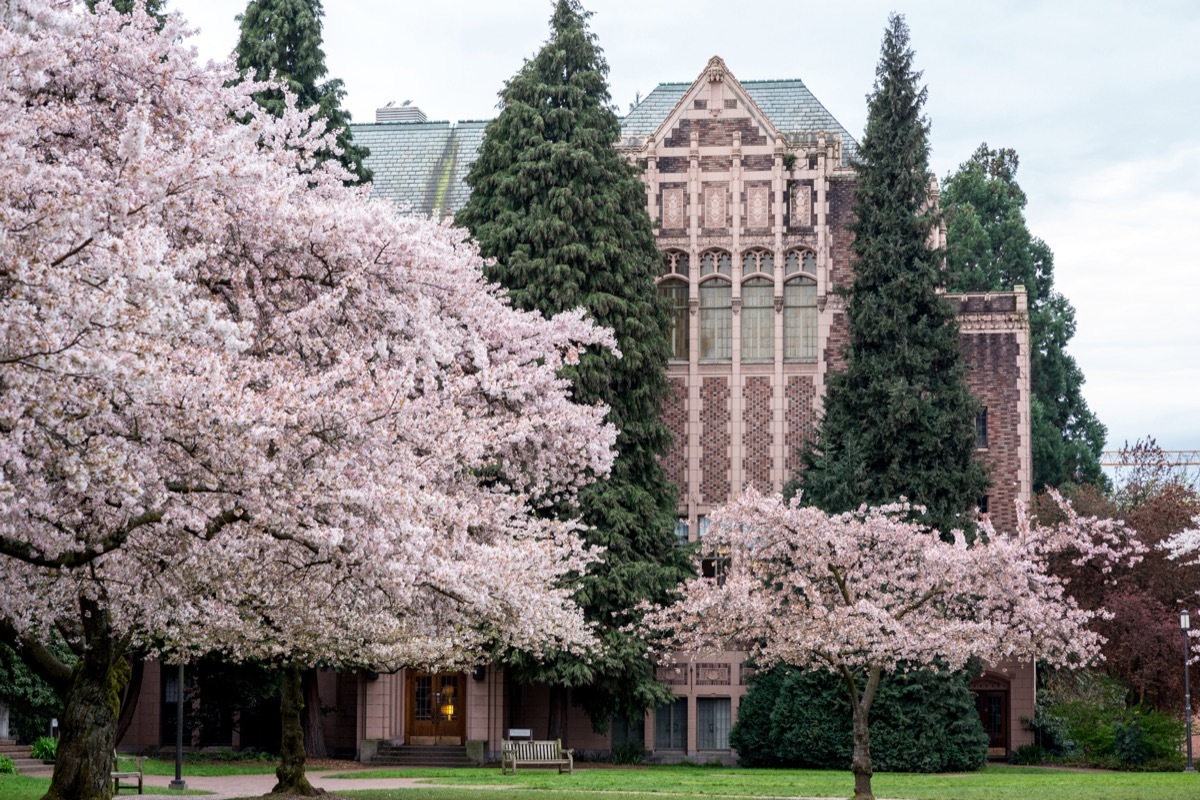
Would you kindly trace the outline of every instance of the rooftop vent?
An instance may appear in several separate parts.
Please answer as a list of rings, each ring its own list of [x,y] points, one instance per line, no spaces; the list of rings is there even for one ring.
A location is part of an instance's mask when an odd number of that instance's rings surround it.
[[[412,104],[411,100],[406,100],[400,106],[396,106],[394,101],[390,101],[384,107],[376,109],[376,123],[417,122],[427,122],[426,115],[416,106]]]

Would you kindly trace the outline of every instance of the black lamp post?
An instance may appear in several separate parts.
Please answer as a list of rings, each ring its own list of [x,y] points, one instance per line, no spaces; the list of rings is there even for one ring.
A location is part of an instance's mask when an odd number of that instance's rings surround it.
[[[1190,692],[1190,640],[1189,636],[1190,624],[1190,618],[1189,611],[1185,608],[1180,613],[1180,627],[1184,637],[1185,685],[1185,709],[1186,731],[1187,763],[1185,771],[1194,772],[1192,737]]]
[[[175,776],[168,788],[181,791],[187,789],[187,784],[182,775],[184,719],[184,664],[182,660],[178,665],[176,702],[177,702]]]

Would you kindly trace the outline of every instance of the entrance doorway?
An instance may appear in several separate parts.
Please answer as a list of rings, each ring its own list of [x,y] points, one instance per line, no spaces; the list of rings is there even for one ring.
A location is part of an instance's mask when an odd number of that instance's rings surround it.
[[[407,723],[406,728],[406,743],[413,745],[460,745],[464,743],[465,729],[465,675],[461,673],[433,673],[408,671],[406,694]]]
[[[975,694],[976,707],[989,740],[988,758],[1008,758],[1011,754],[1009,711],[1010,685],[1007,680],[990,674],[986,674],[971,681],[970,688]]]

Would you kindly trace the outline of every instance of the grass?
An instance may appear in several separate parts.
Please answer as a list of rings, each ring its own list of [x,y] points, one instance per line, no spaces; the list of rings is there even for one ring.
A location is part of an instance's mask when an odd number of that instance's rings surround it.
[[[38,800],[48,791],[51,779],[47,778],[15,775],[0,775],[0,797],[4,800]],[[202,795],[207,793],[194,790],[180,791],[173,791],[162,787],[144,786],[145,795]],[[130,795],[128,791],[123,790],[121,797]]]
[[[431,781],[430,788],[352,792],[352,796],[374,800],[455,800],[464,796],[470,786],[490,786],[479,800],[519,800],[540,795],[548,800],[606,800],[614,792],[623,792],[619,800],[671,800],[688,797],[847,797],[852,793],[853,779],[849,772],[801,770],[766,770],[699,767],[654,767],[637,769],[583,769],[568,777],[552,771],[524,771],[505,778],[495,769],[366,771],[342,774],[338,777],[425,777]],[[872,785],[878,797],[919,800],[1190,800],[1200,797],[1200,775],[1177,773],[1090,773],[1053,769],[992,766],[975,773],[944,775],[889,773],[876,775]]]
[[[217,761],[193,761],[185,760],[183,767],[183,776],[222,776],[268,774],[274,774],[278,765],[276,761],[229,762]],[[143,770],[146,775],[175,776],[175,761],[148,758],[143,761]],[[122,765],[131,768],[136,767],[136,760],[121,757]]]

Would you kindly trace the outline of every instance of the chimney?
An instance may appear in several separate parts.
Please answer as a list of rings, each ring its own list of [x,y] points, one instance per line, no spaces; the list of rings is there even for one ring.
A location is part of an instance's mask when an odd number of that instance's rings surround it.
[[[394,101],[390,101],[384,107],[376,109],[376,123],[419,122],[427,122],[426,115],[416,106],[412,104],[411,100],[406,100],[398,108]]]

